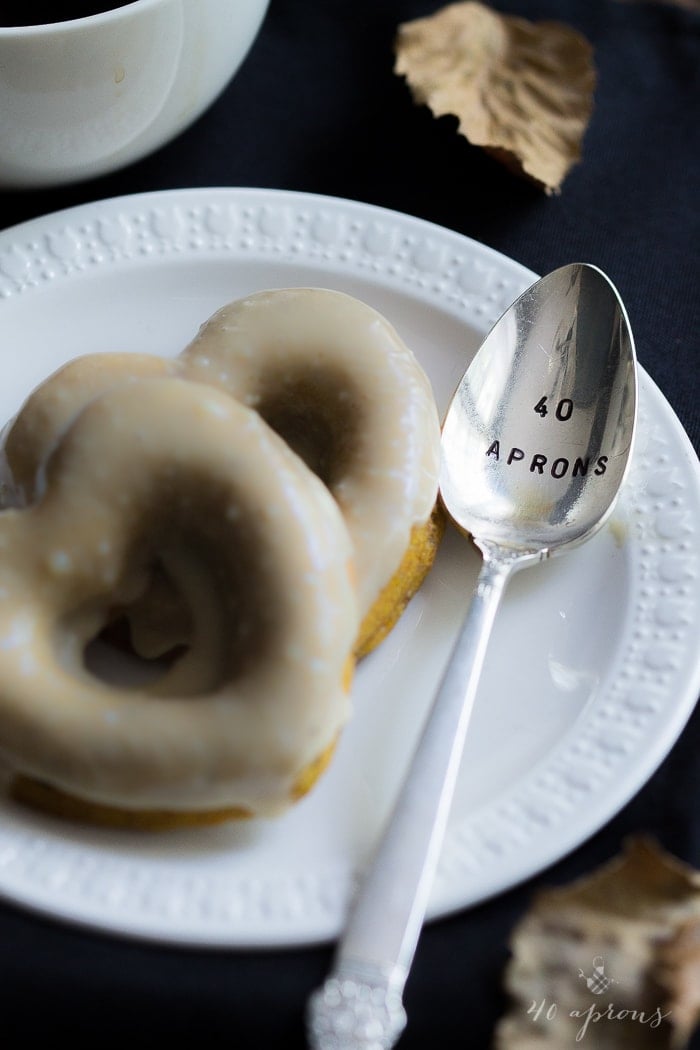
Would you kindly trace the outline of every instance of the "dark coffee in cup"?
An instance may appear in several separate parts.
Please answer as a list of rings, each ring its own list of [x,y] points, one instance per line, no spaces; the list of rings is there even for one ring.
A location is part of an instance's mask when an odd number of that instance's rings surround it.
[[[18,27],[54,23],[87,17],[125,6],[134,0],[72,0],[49,2],[38,0],[19,0],[19,2],[6,2],[0,4],[0,27]]]

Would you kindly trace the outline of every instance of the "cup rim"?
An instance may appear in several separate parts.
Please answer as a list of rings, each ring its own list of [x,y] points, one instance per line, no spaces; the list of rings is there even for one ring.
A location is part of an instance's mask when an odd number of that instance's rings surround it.
[[[31,23],[25,26],[0,26],[0,38],[7,36],[19,37],[23,36],[44,35],[63,32],[114,21],[129,14],[135,13],[135,9],[144,9],[167,3],[171,0],[130,0],[118,7],[110,7],[103,11],[90,15],[55,22],[39,23]]]

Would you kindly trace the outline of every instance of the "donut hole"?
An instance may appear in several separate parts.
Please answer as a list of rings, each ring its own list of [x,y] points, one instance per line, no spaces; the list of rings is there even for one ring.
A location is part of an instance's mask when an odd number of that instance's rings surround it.
[[[156,557],[154,562],[146,569],[145,582],[139,595],[131,603],[117,607],[112,611],[111,620],[103,633],[109,638],[114,638],[119,649],[129,649],[136,655],[147,661],[164,661],[171,663],[189,647],[193,632],[193,616],[187,598],[160,558]]]
[[[125,571],[146,583],[131,602],[112,606],[83,650],[83,667],[101,681],[122,689],[162,689],[168,695],[206,695],[244,674],[270,654],[278,615],[277,586],[252,513],[242,499],[232,498],[230,485],[214,487],[210,477],[166,478],[155,484],[125,559]]]
[[[262,386],[263,392],[256,409],[266,422],[294,451],[328,488],[332,489],[352,468],[353,461],[358,451],[363,415],[359,391],[342,371],[318,367],[300,366],[283,374],[271,373],[263,377]]]
[[[88,672],[105,683],[124,688],[146,688],[160,680],[189,649],[193,627],[192,614],[186,599],[158,557],[146,573],[145,582],[138,597],[131,604],[118,604],[109,608],[104,624],[86,646],[83,655],[83,663]]]
[[[83,652],[83,665],[89,673],[103,683],[124,689],[144,689],[161,680],[186,650],[187,646],[177,646],[160,655],[152,657],[139,653],[133,644],[128,617],[123,612],[113,618],[86,645]]]

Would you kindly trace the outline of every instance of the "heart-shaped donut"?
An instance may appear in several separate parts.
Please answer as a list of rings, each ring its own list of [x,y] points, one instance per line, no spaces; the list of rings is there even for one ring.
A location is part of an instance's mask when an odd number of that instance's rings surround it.
[[[343,513],[353,544],[362,622],[355,648],[359,657],[372,650],[394,625],[432,565],[444,524],[436,505],[440,456],[440,424],[429,378],[389,321],[372,307],[347,294],[324,288],[288,288],[260,292],[223,307],[205,323],[178,360],[187,377],[218,387],[255,409],[326,484]]]
[[[325,488],[256,413],[215,388],[175,377],[120,382],[91,400],[64,429],[44,466],[32,503],[0,514],[0,751],[27,782],[43,782],[69,800],[75,797],[108,812],[156,825],[182,814],[196,819],[277,813],[308,787],[349,715],[347,662],[358,627],[357,599],[351,576],[352,547],[340,512]],[[128,605],[146,586],[155,564],[162,564],[190,613],[189,648],[153,685],[130,688],[99,680],[85,666],[85,650],[117,604]]]

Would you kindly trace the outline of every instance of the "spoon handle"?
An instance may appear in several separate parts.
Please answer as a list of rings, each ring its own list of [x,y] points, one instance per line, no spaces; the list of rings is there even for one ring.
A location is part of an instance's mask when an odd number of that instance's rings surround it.
[[[432,706],[393,814],[356,899],[330,976],[309,1002],[310,1045],[316,1050],[355,1050],[372,1047],[388,1049],[394,1045],[407,1021],[401,998],[417,943],[439,857],[473,703],[494,618],[515,560],[492,550],[486,554],[469,607]]]

